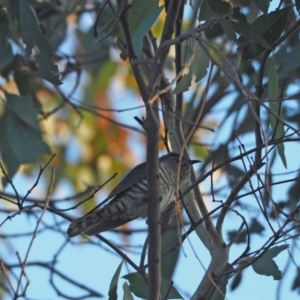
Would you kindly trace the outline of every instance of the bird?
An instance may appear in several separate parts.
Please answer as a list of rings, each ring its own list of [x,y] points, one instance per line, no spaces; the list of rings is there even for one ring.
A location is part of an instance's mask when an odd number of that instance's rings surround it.
[[[74,220],[70,225],[67,231],[68,236],[72,237],[82,233],[89,235],[93,235],[113,229],[140,217],[146,218],[148,211],[148,202],[146,172],[146,163],[142,163],[131,170],[109,195],[107,199],[111,199],[105,206],[93,210],[82,217]],[[176,190],[177,174],[180,162],[180,154],[173,152],[159,157],[160,200],[160,214],[162,215],[172,202]],[[201,161],[197,160],[191,160],[184,156],[181,156],[181,162],[179,184],[179,189],[187,182],[191,174],[191,166]]]

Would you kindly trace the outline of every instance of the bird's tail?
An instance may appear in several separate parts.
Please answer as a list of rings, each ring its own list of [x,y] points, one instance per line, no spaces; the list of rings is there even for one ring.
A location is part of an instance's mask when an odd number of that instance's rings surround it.
[[[99,210],[96,210],[84,216],[73,221],[70,225],[67,231],[68,237],[72,237],[82,233],[89,235],[94,235],[101,232],[111,230],[124,224],[134,219],[135,218],[124,218],[116,219],[108,218],[103,218],[103,209]]]

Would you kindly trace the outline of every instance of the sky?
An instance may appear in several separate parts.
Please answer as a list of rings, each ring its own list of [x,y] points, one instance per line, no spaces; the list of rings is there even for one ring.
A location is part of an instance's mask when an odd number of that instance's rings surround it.
[[[74,237],[71,242],[80,244],[75,247],[70,243],[63,247],[56,265],[62,272],[66,271],[76,280],[83,284],[97,288],[102,292],[106,292],[114,272],[121,261],[120,257],[107,247],[99,247],[99,241],[94,237],[89,238],[94,242],[94,245],[87,245],[83,237]],[[180,254],[180,261],[174,275],[174,286],[182,288],[178,290],[185,299],[189,299],[203,275],[210,260],[210,256],[194,232],[182,246]],[[252,300],[285,299],[286,295],[292,300],[300,298],[294,293],[290,293],[290,283],[294,276],[294,268],[290,269],[284,277],[282,287],[281,294],[277,297],[277,282],[270,277],[257,275],[250,266],[243,271],[243,284],[234,292],[229,294],[228,300]],[[35,261],[52,261],[53,255],[66,243],[66,231],[69,224],[66,220],[61,226],[62,232],[53,232],[49,230],[37,235],[30,251],[28,262]],[[28,298],[41,300],[58,299],[57,295],[49,284],[49,272],[39,267],[33,267],[27,266],[26,272],[30,282],[27,293]],[[24,259],[30,242],[30,238],[25,237],[12,240],[10,245],[6,244],[0,251],[4,261],[12,263],[19,263],[15,251]],[[21,214],[14,217],[12,221],[6,222],[1,228],[1,234],[19,233],[20,229],[32,233],[36,225],[36,220],[25,214]],[[124,93],[117,81],[112,83],[111,91],[114,104],[118,108],[125,103],[129,107],[137,105],[132,93]],[[14,177],[14,185],[20,187],[19,193],[24,195],[36,179],[25,177],[21,172]],[[145,237],[145,233],[135,233],[129,237],[127,242],[138,249],[142,248]],[[240,219],[233,214],[228,214],[225,224],[225,230],[237,228],[240,224]],[[299,157],[300,145],[286,144],[286,157],[290,158]],[[288,251],[283,251],[274,259],[281,270],[290,259]],[[77,291],[58,277],[53,279],[66,294],[73,293],[77,296]],[[265,231],[263,235],[264,239],[254,235],[251,243],[254,250],[260,248],[262,241],[267,239],[271,232]],[[106,232],[102,235],[117,245],[123,243],[122,236],[112,232]],[[230,261],[234,260],[237,256],[243,252],[245,244],[233,246],[230,252]],[[137,163],[142,162],[145,154],[144,149],[133,142],[130,144],[137,154]],[[45,186],[42,182],[32,193],[32,197],[40,197],[45,194]],[[59,191],[60,197],[73,193],[67,183],[63,183]],[[119,115],[120,120],[126,119],[127,123],[129,118],[137,114],[133,110]],[[217,138],[221,141],[229,131],[229,121],[223,128]],[[146,228],[145,220],[133,221],[132,227]],[[120,277],[134,271],[126,263],[122,269]],[[210,180],[201,183],[200,189],[204,191],[210,191]],[[53,222],[53,215],[46,212],[43,218],[43,223]],[[134,254],[130,249],[125,253],[138,264],[139,256]],[[278,158],[275,165],[278,173],[286,171]],[[118,291],[119,298],[123,299],[122,286],[125,280],[120,279]],[[277,196],[279,200],[284,191],[277,187]],[[70,159],[76,159],[76,152],[69,151]],[[213,205],[208,197],[206,200],[209,207],[213,208]],[[208,134],[209,141],[213,141],[216,137]],[[68,47],[71,41],[67,41],[62,47]],[[293,160],[288,159],[288,164],[293,165]],[[8,187],[6,192],[12,192],[12,188]],[[60,218],[56,216],[56,221],[61,222]],[[69,212],[73,217],[76,212]],[[41,215],[41,210],[36,212]],[[277,4],[273,0],[272,5]]]

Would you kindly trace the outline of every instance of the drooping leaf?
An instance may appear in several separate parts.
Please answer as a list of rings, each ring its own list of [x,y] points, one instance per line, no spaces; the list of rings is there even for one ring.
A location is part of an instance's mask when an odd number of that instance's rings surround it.
[[[175,250],[170,252],[162,257],[161,262],[161,267],[162,277],[166,279],[171,281],[173,274],[174,271],[179,257],[180,249],[178,246]],[[171,245],[175,245],[178,241],[178,233],[177,224],[178,220],[176,216],[172,217],[168,227],[172,227],[170,228],[169,228],[163,233],[162,237],[161,248],[161,252],[162,254],[170,250]]]
[[[278,50],[280,51],[276,51],[275,56],[275,60],[277,63],[277,65],[280,65],[280,71],[278,74],[279,78],[285,78],[290,75],[290,73],[300,66],[300,61],[298,60],[300,49],[300,43],[299,41],[295,44],[294,44],[292,48],[283,47]]]
[[[242,272],[238,272],[234,277],[232,283],[231,281],[230,289],[233,291],[239,286],[242,280]]]
[[[284,137],[284,127],[283,123],[279,120],[277,120],[273,114],[277,115],[281,119],[283,119],[283,115],[280,110],[280,103],[278,103],[279,89],[278,78],[275,64],[274,55],[270,61],[269,71],[268,94],[268,99],[270,100],[269,104],[271,112],[269,117],[270,119],[270,123],[274,131],[276,130],[274,137],[275,139]],[[283,143],[276,144],[276,147],[279,155],[285,168],[287,168],[287,164],[285,154],[285,149]]]
[[[268,92],[268,99],[271,100],[277,100],[279,95],[279,90],[278,77],[277,75],[274,57],[273,55],[272,58],[270,61],[269,73]]]
[[[195,48],[195,57],[191,65],[191,69],[194,76],[195,74],[196,78],[195,81],[198,82],[207,74],[207,71],[209,66],[209,62],[210,62],[208,57],[198,43],[196,43]]]
[[[51,47],[47,40],[40,30],[37,18],[27,0],[19,2],[20,23],[23,40],[26,45],[26,56],[30,57],[35,46],[39,50],[38,56],[39,68],[39,72],[42,77],[52,83],[57,85],[61,83],[58,76],[58,70],[57,66],[53,64],[52,60],[53,56]]]
[[[271,0],[253,0],[254,4],[265,14],[269,13],[268,12],[270,1]]]
[[[244,37],[251,38],[251,35],[252,27],[249,23],[246,16],[240,11],[240,7],[236,6],[238,7],[234,7],[233,11],[232,18],[238,21],[238,22],[239,23],[233,22],[231,26],[235,32],[244,36]]]
[[[134,43],[139,43],[136,45],[134,44],[134,48],[139,54],[141,50],[142,40],[146,33],[147,33],[146,29],[151,27],[157,18],[163,7],[164,6],[158,7],[158,0],[141,1],[137,0],[133,0],[131,4],[130,8],[128,12],[128,20],[129,30],[131,34],[135,39]],[[121,51],[120,56],[123,60],[126,60],[128,56],[125,36],[122,30],[118,33],[117,42],[118,46]],[[136,40],[139,36],[140,40]]]
[[[273,279],[276,280],[280,280],[282,277],[281,271],[280,271],[278,266],[277,265],[274,260],[270,259],[267,260],[262,258],[260,259],[252,265],[254,271],[258,274],[268,276],[273,276]]]
[[[99,42],[95,42],[95,40],[93,36],[93,30],[95,29],[92,29],[86,33],[84,33],[78,30],[77,35],[80,38],[82,46],[84,49],[84,51],[89,51],[89,55],[87,56],[82,57],[82,63],[87,66],[86,67],[87,70],[99,71],[103,68],[103,64],[111,62],[108,58],[109,58],[109,54],[110,48],[108,47],[109,43],[111,43],[110,39],[103,39]],[[107,81],[111,79],[109,76],[105,77],[105,81]],[[102,84],[102,82],[98,83]]]
[[[238,233],[236,232],[238,231],[234,230],[228,232],[228,236],[229,240],[231,240],[235,239],[235,243],[239,244],[240,243],[245,243],[247,238],[247,236],[250,232],[250,235],[254,234],[261,234],[265,229],[257,219],[252,219],[249,228],[249,232],[245,229],[242,230]],[[238,236],[236,235],[238,234]]]
[[[300,193],[299,184],[297,180],[294,184],[292,184],[288,191],[288,201],[290,210],[292,211],[297,207],[299,199],[300,199]],[[300,176],[299,171],[297,175],[298,176]],[[298,215],[300,215],[299,212]]]
[[[134,35],[132,40],[135,52],[135,53],[139,58],[141,55],[142,45],[144,36],[145,36],[150,29],[151,27],[157,19],[161,12],[164,7],[165,6],[161,6],[153,9],[154,10],[149,11],[149,13],[143,20],[139,25],[139,26]]]
[[[124,282],[123,287],[124,296],[123,294],[123,300],[134,300],[134,299],[131,293],[130,288],[127,282]]]
[[[217,14],[213,12],[209,6],[207,1],[205,0],[204,0],[201,5],[200,12],[199,10],[199,15],[198,17],[200,21],[209,21],[215,16],[217,16]]]
[[[50,150],[47,144],[43,141],[40,127],[37,121],[37,111],[33,106],[32,98],[29,96],[19,96],[11,94],[6,94],[6,108],[0,120],[0,149],[2,157],[7,169],[8,175],[12,177],[20,165],[37,161],[39,155],[44,154],[50,154]]]
[[[147,285],[142,277],[139,273],[129,273],[131,274],[124,275],[123,278],[129,281],[129,283],[130,291],[136,295],[137,297],[146,298],[147,298],[147,293],[148,289]]]
[[[242,59],[243,61],[257,57],[260,54],[267,48],[270,48],[273,43],[278,39],[284,30],[286,26],[290,9],[292,8],[290,6],[279,10],[274,11],[268,14],[264,14],[258,17],[251,25],[252,28],[251,37],[252,40],[249,41],[249,37],[243,35],[239,39],[239,43],[250,43],[246,51],[242,51]]]
[[[300,10],[300,0],[295,0],[296,10],[297,8],[298,14]]]
[[[300,290],[300,271],[298,267],[298,269],[292,285],[292,290],[298,290],[298,294]]]
[[[229,166],[228,179],[229,183],[232,188],[236,183],[237,182],[245,175],[245,172],[236,166],[235,165],[231,165]]]
[[[10,23],[8,13],[5,9],[1,9],[0,12],[0,35],[7,38],[10,37],[11,32],[10,31]]]
[[[289,247],[289,244],[285,244],[287,245],[275,246],[273,247],[268,250],[262,257],[264,257],[266,259],[270,259],[275,257],[280,253],[286,249],[290,248]]]
[[[0,68],[3,68],[9,65],[13,61],[14,57],[12,50],[11,44],[8,42],[4,36],[0,34]]]
[[[191,85],[192,76],[192,72],[188,72],[190,73],[183,75],[183,76],[180,81],[179,80],[174,90],[173,91],[174,94],[178,94],[187,91]]]
[[[274,281],[275,280],[280,280],[282,277],[281,271],[279,269],[277,265],[273,259],[275,257],[281,252],[289,247],[289,245],[284,245],[280,246],[276,246],[270,249],[252,265],[253,270],[257,273],[261,275],[269,276],[273,276]]]
[[[229,1],[217,0],[205,0],[212,11],[220,15],[230,14],[232,9],[232,7]]]
[[[232,28],[232,23],[228,20],[224,20],[226,21],[221,21],[220,24],[224,32],[228,37],[231,40],[237,42],[237,37],[236,33]]]
[[[261,234],[265,229],[265,227],[255,218],[253,218],[250,227],[250,233],[254,233]]]
[[[253,29],[253,32],[255,35],[264,37],[266,41],[270,44],[274,42],[278,39],[285,28],[287,21],[289,12],[291,8],[291,6],[289,6],[279,10],[273,11],[266,15],[262,15],[257,18],[251,25]]]
[[[140,26],[140,25],[149,14],[157,9],[159,1],[157,0],[141,1],[137,0],[133,0],[131,4],[131,7],[129,11],[129,17],[128,19],[130,31],[130,32],[133,36]]]
[[[144,280],[140,274],[136,272],[137,273],[131,273],[124,276],[122,277],[129,281],[129,285],[131,292],[135,294],[138,297],[143,298],[147,298],[148,291],[148,287]],[[173,285],[170,290],[171,283],[168,281],[162,278],[161,283],[161,291],[162,299],[183,299],[182,297],[175,288]]]
[[[194,74],[196,77],[195,82],[199,81],[207,74],[207,70],[209,66],[209,58],[203,50],[198,43],[190,43],[187,41],[185,49],[186,49],[184,57],[185,57],[185,62],[189,67],[189,72],[183,75],[180,81],[178,81],[173,93],[176,94],[187,91],[191,85],[192,77]]]
[[[108,295],[109,295],[109,300],[117,300],[118,298],[117,293],[117,289],[118,285],[119,277],[123,263],[123,261],[121,261],[121,262],[117,268],[114,274],[110,283]]]

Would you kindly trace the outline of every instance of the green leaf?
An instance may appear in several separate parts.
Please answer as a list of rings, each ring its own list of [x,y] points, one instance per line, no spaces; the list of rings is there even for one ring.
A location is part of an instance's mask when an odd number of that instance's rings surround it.
[[[236,32],[232,29],[232,22],[228,21],[230,20],[224,20],[226,21],[221,21],[220,24],[224,32],[228,37],[231,40],[235,42],[237,42]]]
[[[295,278],[292,285],[292,290],[298,290],[298,294],[300,290],[300,272],[299,268],[298,268]]]
[[[0,121],[0,148],[3,160],[6,166],[9,177],[12,177],[22,163],[23,164],[36,162],[40,154],[51,154],[50,150],[47,144],[43,140],[41,131],[37,119],[37,111],[33,106],[32,98],[29,96],[24,96],[20,97],[16,95],[6,94],[6,107]]]
[[[251,24],[252,30],[251,35],[251,39],[246,35],[241,36],[239,39],[240,43],[244,44],[251,43],[247,47],[247,51],[242,51],[242,59],[243,61],[254,58],[261,54],[265,49],[270,47],[280,36],[284,30],[286,26],[290,9],[291,9],[291,6],[282,9],[274,11],[266,15],[264,14],[260,16]]]
[[[0,68],[3,68],[7,66],[13,62],[14,58],[11,45],[6,39],[4,36],[0,34]]]
[[[141,275],[138,273],[129,273],[131,274],[124,275],[123,278],[129,281],[129,285],[131,292],[135,294],[137,297],[146,298],[147,298],[148,288],[148,287]]]
[[[10,22],[9,18],[8,13],[5,9],[1,9],[0,12],[0,35],[1,35],[7,38],[11,37],[10,26]]]
[[[141,0],[133,0],[131,4],[131,7],[129,11],[129,17],[128,19],[130,31],[130,32],[133,36],[143,22],[145,18],[151,14],[154,10],[158,8],[158,5],[159,1],[157,0],[139,1]]]
[[[235,230],[230,231],[228,232],[228,236],[229,240],[231,240],[235,239],[235,242],[236,244],[245,243],[247,239],[248,233],[249,232],[245,229],[244,229],[239,232],[239,233]],[[250,235],[251,235],[255,233],[257,234],[261,234],[265,229],[257,220],[258,219],[252,219],[251,222],[251,226],[250,224],[249,229]],[[238,234],[238,237],[237,235]]]
[[[220,15],[228,14],[232,13],[231,12],[232,7],[229,1],[217,0],[206,0],[208,5],[212,11]]]
[[[274,260],[270,259],[266,260],[268,259],[259,258],[252,266],[254,271],[258,274],[268,276],[273,276],[274,281],[275,280],[279,280],[282,278],[282,274]]]
[[[240,284],[242,280],[243,273],[241,272],[237,272],[239,273],[236,273],[230,286],[230,290],[234,291]]]
[[[81,41],[81,46],[85,52],[89,51],[89,55],[81,57],[82,64],[86,66],[86,70],[101,71],[103,64],[110,62],[109,57],[110,46],[107,46],[111,43],[110,39],[103,39],[99,42],[95,42],[93,35],[93,28],[86,33],[79,30],[77,31],[77,35]],[[110,80],[109,76],[105,76],[105,81]],[[102,80],[98,83],[102,85]]]
[[[257,18],[251,25],[252,25],[254,35],[263,36],[269,44],[273,43],[278,39],[285,28],[287,21],[289,12],[291,8],[291,6],[283,8],[284,9],[274,11],[266,15],[262,15]]]
[[[252,27],[248,22],[247,18],[244,14],[240,12],[240,7],[236,6],[233,10],[232,18],[238,21],[238,23],[232,22],[232,26],[233,30],[239,34],[243,35],[245,37],[251,38],[251,35]]]
[[[278,78],[276,70],[274,55],[270,61],[269,71],[268,94],[268,98],[270,101],[269,103],[270,111],[274,113],[272,114],[271,112],[269,117],[271,126],[274,132],[274,139],[281,138],[284,136],[284,127],[283,123],[275,118],[274,114],[279,116],[280,119],[283,119],[283,115],[280,110],[280,104],[277,100],[279,95],[279,89]],[[284,143],[280,143],[276,145],[276,147],[279,155],[285,168],[287,168],[287,164],[285,154],[285,150]]]
[[[268,99],[271,100],[277,100],[279,95],[279,90],[278,77],[277,75],[274,57],[273,55],[270,61],[269,72],[268,92]]]
[[[300,43],[299,41],[295,44],[293,44],[293,47],[281,47],[275,54],[275,60],[280,67],[280,73],[278,74],[279,78],[284,78],[288,77],[291,73],[292,72],[300,66],[299,54],[300,52]]]
[[[185,52],[184,56],[185,64],[189,65],[189,72],[182,76],[181,80],[177,82],[177,84],[173,92],[175,94],[181,93],[187,91],[191,85],[192,75],[195,75],[196,77],[195,81],[197,82],[201,80],[206,74],[209,66],[209,59],[208,57],[198,43],[191,42],[191,40],[188,40],[185,45]]]
[[[117,293],[117,289],[118,285],[119,277],[123,263],[123,261],[121,261],[121,262],[117,268],[114,274],[110,283],[110,285],[108,294],[109,296],[109,300],[117,300],[118,298]]]
[[[124,282],[123,287],[124,294],[123,296],[123,300],[134,300],[134,299],[130,290],[130,288],[128,284],[126,283],[128,282]]]
[[[199,21],[209,21],[214,17],[218,15],[212,11],[208,4],[206,0],[204,0],[201,5],[198,18],[199,18]]]
[[[252,219],[252,222],[250,226],[250,233],[254,233],[261,234],[265,229],[265,227],[261,225],[261,223],[256,219]]]
[[[271,1],[267,0],[253,0],[254,4],[265,14],[269,13],[268,12],[269,6],[269,2]]]
[[[134,37],[137,31],[141,26],[141,25],[148,16],[157,9],[159,8],[158,5],[159,1],[157,0],[139,1],[141,0],[133,0],[130,8],[128,12],[128,22],[130,33]],[[121,52],[120,55],[121,59],[126,60],[128,55],[125,36],[123,31],[120,31],[117,36],[117,44]],[[140,30],[142,31],[146,25],[144,25]],[[141,47],[139,46],[137,47],[134,45],[137,50]],[[137,41],[140,43],[143,41]]]
[[[300,0],[295,0],[296,10],[297,8],[298,14],[300,10]]]
[[[142,45],[144,36],[147,34],[151,27],[155,22],[160,14],[164,6],[160,6],[153,9],[152,12],[150,9],[149,13],[143,20],[140,24],[134,35],[132,40],[135,52],[135,53],[139,58],[141,55]]]
[[[273,276],[274,281],[275,280],[280,280],[282,277],[281,272],[278,267],[274,260],[272,258],[276,257],[278,254],[289,247],[289,245],[284,245],[280,246],[277,246],[270,249],[252,265],[253,270],[257,273],[261,275],[269,276]]]
[[[209,66],[209,62],[210,62],[208,57],[198,43],[196,43],[195,48],[195,57],[190,67],[193,73],[196,77],[196,80],[194,81],[198,82],[207,74],[207,70]]]
[[[143,298],[147,298],[148,292],[148,287],[143,278],[140,274],[136,272],[137,273],[131,273],[124,276],[122,277],[129,281],[130,287],[131,292],[135,294],[138,297]],[[183,299],[176,289],[175,289],[173,285],[170,290],[171,283],[168,281],[162,278],[161,283],[161,298],[164,299]]]
[[[58,70],[57,66],[53,64],[52,59],[52,50],[47,40],[40,30],[36,16],[34,12],[28,3],[28,0],[24,0],[19,2],[20,23],[23,40],[26,45],[26,54],[29,58],[31,56],[33,48],[36,47],[39,51],[39,55],[38,59],[39,65],[39,72],[42,77],[52,83],[57,85],[61,83],[58,76]]]
[[[192,72],[188,72],[190,73],[183,75],[183,76],[179,82],[177,82],[177,84],[174,90],[173,91],[174,94],[178,94],[189,90],[189,88],[191,85],[192,76]]]
[[[162,254],[170,250],[171,245],[175,245],[178,241],[178,231],[177,226],[176,226],[178,221],[176,216],[172,217],[168,224],[168,229],[163,232],[161,244],[161,252]],[[167,280],[171,280],[178,261],[180,250],[178,246],[174,251],[172,251],[165,255],[161,257],[161,272],[162,272],[161,276]]]
[[[266,259],[270,259],[275,257],[280,253],[285,250],[289,248],[289,244],[284,244],[286,245],[276,246],[271,248],[261,257],[264,257]]]

